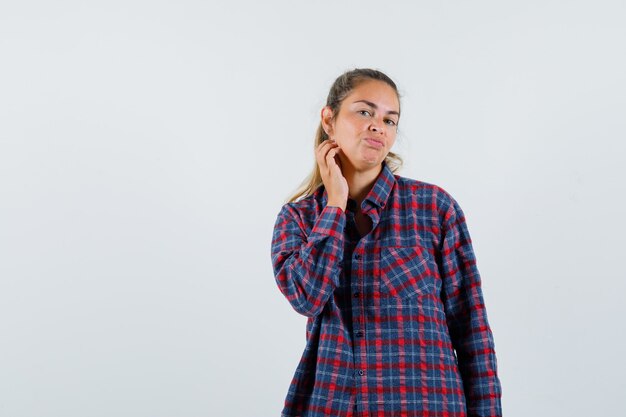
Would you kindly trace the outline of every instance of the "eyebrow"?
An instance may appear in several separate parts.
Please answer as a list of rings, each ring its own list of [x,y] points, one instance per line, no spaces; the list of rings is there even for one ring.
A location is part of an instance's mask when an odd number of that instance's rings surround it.
[[[378,109],[378,106],[374,103],[367,100],[359,100],[352,102],[355,103],[361,102],[365,103],[371,107],[375,109]],[[399,112],[391,110],[386,113],[388,114],[394,114],[400,116]]]

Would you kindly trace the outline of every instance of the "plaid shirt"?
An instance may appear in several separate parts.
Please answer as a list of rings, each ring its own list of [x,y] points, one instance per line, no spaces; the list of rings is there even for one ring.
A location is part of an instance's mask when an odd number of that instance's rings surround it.
[[[490,417],[501,416],[501,385],[498,377],[494,343],[481,290],[481,281],[463,211],[455,199],[440,186],[396,175],[383,162],[382,171],[362,204],[361,211],[372,219],[372,230],[361,238],[354,223],[355,201],[349,198],[346,210],[326,205],[327,193],[322,185],[311,195],[297,202],[285,204],[277,215],[271,246],[271,256],[276,284],[295,311],[307,317],[305,348],[290,385],[281,417],[371,416]]]

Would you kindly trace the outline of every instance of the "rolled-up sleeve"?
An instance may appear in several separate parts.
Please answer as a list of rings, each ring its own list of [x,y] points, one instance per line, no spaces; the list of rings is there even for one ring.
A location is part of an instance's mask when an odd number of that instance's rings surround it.
[[[481,286],[481,280],[464,213],[456,200],[450,196],[450,202],[443,219],[441,246],[442,296],[451,340],[457,355],[459,370],[463,380],[467,405],[468,417],[502,417],[501,404],[501,386],[497,371],[497,365],[494,339],[489,324]]]
[[[271,244],[271,257],[276,282],[280,291],[287,299],[296,312],[308,317],[314,317],[321,312],[339,284],[343,254],[345,218],[342,208],[333,206],[325,206],[316,220],[308,236],[304,232],[305,228],[297,211],[292,204],[288,203],[283,206],[276,219]]]

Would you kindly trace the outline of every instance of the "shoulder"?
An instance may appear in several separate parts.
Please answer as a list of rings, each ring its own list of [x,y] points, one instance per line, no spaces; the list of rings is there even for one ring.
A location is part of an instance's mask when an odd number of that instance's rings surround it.
[[[314,215],[319,211],[318,208],[322,206],[321,196],[321,192],[316,191],[316,192],[296,201],[288,202],[283,204],[277,216],[295,220],[301,222]]]
[[[438,184],[394,174],[397,182],[398,189],[398,193],[402,195],[408,195],[416,197],[425,204],[429,204],[438,210],[438,212],[443,215],[454,209],[458,206],[458,202],[447,189]]]

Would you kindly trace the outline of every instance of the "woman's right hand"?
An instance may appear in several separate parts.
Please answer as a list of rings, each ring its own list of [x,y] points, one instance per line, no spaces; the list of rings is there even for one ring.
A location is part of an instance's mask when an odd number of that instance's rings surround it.
[[[335,206],[340,207],[345,211],[349,193],[349,189],[347,181],[342,173],[340,158],[334,159],[340,151],[339,145],[332,139],[327,139],[320,144],[316,151],[316,158],[319,168],[321,177],[328,195],[327,206]]]

